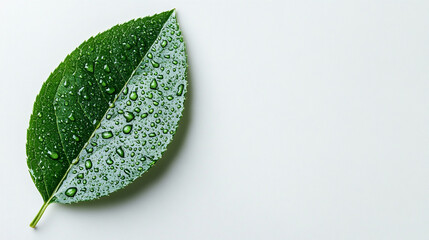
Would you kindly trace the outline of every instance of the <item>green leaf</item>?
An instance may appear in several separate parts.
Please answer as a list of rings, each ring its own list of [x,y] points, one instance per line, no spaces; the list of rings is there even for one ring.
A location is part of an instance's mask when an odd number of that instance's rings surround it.
[[[44,84],[36,99],[27,134],[27,162],[31,176],[45,203],[30,226],[35,227],[47,206],[52,202],[69,203],[95,199],[107,195],[129,184],[153,166],[167,148],[174,135],[183,110],[187,86],[186,75],[187,64],[184,44],[174,11],[172,10],[149,17],[134,20],[118,25],[87,40],[77,48],[57,67]]]

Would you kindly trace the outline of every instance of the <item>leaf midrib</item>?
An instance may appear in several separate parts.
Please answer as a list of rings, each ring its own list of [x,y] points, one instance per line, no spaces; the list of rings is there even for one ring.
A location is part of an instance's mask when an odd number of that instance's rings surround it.
[[[95,135],[95,133],[98,128],[99,124],[101,124],[102,119],[104,119],[109,111],[110,107],[108,107],[105,113],[102,118],[101,118],[99,123],[94,129],[94,130],[83,147],[82,148],[77,156],[73,160],[70,164],[69,160],[69,167],[48,199],[45,203],[50,204],[55,195],[60,187],[67,176],[73,165],[73,161],[78,158],[89,143],[89,142]],[[128,85],[129,82],[134,75],[136,71],[140,66],[151,48],[155,43],[157,39],[158,38],[165,27],[165,25],[169,20],[174,13],[176,9],[173,9],[167,19],[163,24],[162,27],[153,42],[148,49],[137,66],[133,71],[121,90],[119,92],[115,98],[112,103],[114,104],[117,100],[121,94]],[[56,110],[55,113],[56,121],[57,125],[57,129],[61,140],[61,144],[64,152],[66,151],[63,144],[58,124],[58,118]],[[57,88],[57,92],[58,91],[58,87],[61,85],[59,84]],[[45,182],[45,186],[46,188],[46,184]]]

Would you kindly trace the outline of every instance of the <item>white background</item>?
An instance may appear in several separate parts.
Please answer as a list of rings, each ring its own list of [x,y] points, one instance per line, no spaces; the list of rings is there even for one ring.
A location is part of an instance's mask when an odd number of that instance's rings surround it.
[[[10,1],[0,0],[0,104],[1,108],[0,161],[0,239],[174,239],[232,239],[312,239],[429,239],[429,1],[343,1],[274,1],[261,0],[255,1],[220,0],[211,2],[198,0],[176,1],[152,0],[126,1]],[[126,188],[100,200],[72,205],[51,204],[34,231],[28,225],[43,203],[27,171],[25,150],[26,132],[35,98],[47,77],[70,52],[86,39],[117,24],[175,7],[188,49],[190,69],[190,89],[184,118],[177,135],[164,158],[149,172]]]

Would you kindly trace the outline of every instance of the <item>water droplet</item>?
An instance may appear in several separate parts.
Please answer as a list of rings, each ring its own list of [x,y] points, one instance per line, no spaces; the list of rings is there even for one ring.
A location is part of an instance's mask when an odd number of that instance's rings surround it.
[[[87,71],[93,73],[94,68],[94,64],[92,63],[86,63],[84,67]]]
[[[109,157],[106,161],[106,162],[108,165],[112,165],[114,163],[112,159],[110,158]]]
[[[173,60],[173,64],[176,65],[178,64],[178,61],[177,60]]]
[[[129,169],[125,169],[124,171],[127,175],[131,175],[129,174],[131,173]]]
[[[122,148],[123,147],[120,147],[116,149],[116,153],[121,157],[124,157],[124,152]]]
[[[75,196],[76,192],[77,192],[77,188],[75,187],[71,187],[69,188],[65,191],[65,195],[69,197],[71,197]]]
[[[111,114],[107,114],[106,117],[107,120],[110,120],[112,116]]]
[[[80,138],[78,136],[74,135],[72,137],[76,142],[80,140]]]
[[[39,118],[42,117],[42,113],[40,111],[37,115]]]
[[[124,125],[123,131],[125,134],[129,134],[130,133],[132,129],[132,125],[126,125],[125,127]]]
[[[141,109],[137,107],[133,110],[138,113],[142,110]]]
[[[57,152],[53,151],[48,151],[48,154],[51,159],[56,160],[60,157],[59,156]]]
[[[151,92],[148,94],[148,98],[151,99],[153,98],[153,94]]]
[[[71,113],[68,117],[69,120],[71,121],[75,121],[75,119],[73,115],[73,113]]]
[[[151,81],[153,82],[150,83],[150,88],[152,89],[156,89],[158,85],[157,81],[155,79]]]
[[[124,116],[127,122],[129,122],[133,120],[135,116],[134,115],[132,112],[126,112],[125,111]]]
[[[82,179],[84,178],[84,174],[83,173],[79,173],[77,176],[77,178]]]
[[[123,92],[125,95],[128,94],[128,89],[129,91],[128,87],[126,87]]]
[[[181,96],[183,92],[184,86],[185,85],[181,84],[178,86],[177,96]]]
[[[103,68],[105,72],[110,73],[110,69],[108,65],[107,64],[103,66],[105,67]]]
[[[157,135],[155,133],[151,133],[150,132],[149,137],[155,137]]]
[[[151,63],[154,68],[158,68],[159,67],[159,63],[156,62],[152,60]]]
[[[137,92],[133,91],[132,93],[131,91],[130,98],[131,100],[135,101],[137,98],[138,97]]]
[[[102,133],[102,138],[104,139],[108,139],[112,137],[113,137],[113,135],[112,131],[106,131]]]
[[[163,40],[161,44],[162,47],[165,47],[167,45],[167,41],[165,40]]]
[[[152,59],[153,57],[154,56],[150,53],[148,53],[147,57],[148,55],[148,58]]]
[[[148,113],[144,113],[141,115],[142,118],[146,118],[148,115]]]
[[[92,168],[92,161],[90,160],[86,160],[85,163],[85,168],[88,169]]]
[[[168,96],[167,98],[168,100],[172,100],[174,98],[172,96]]]
[[[106,92],[109,94],[114,94],[116,90],[116,89],[112,87],[108,87],[107,89],[106,87]]]

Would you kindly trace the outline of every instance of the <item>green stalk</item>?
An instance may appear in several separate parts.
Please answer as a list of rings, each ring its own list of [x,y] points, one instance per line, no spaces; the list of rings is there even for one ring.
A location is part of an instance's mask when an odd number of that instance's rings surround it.
[[[46,209],[50,203],[48,202],[50,201],[48,201],[44,203],[39,211],[33,220],[30,224],[30,227],[35,228],[38,222],[41,218]]]

